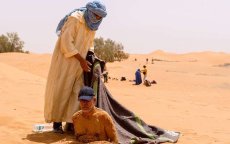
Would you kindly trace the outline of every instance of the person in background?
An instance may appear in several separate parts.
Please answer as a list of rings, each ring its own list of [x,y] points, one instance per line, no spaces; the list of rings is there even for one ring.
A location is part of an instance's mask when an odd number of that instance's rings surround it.
[[[147,70],[146,65],[143,65],[143,69],[140,71],[143,73],[144,77],[143,78],[143,82],[145,82],[147,75]]]
[[[148,58],[146,58],[146,64],[148,64]]]
[[[89,49],[93,49],[93,45],[95,34],[104,17],[107,15],[106,8],[100,1],[93,1],[87,3],[85,7],[77,9],[73,11],[61,20],[57,28],[58,39],[54,50],[47,80],[45,95],[45,100],[44,113],[45,121],[49,123],[53,121],[53,131],[56,133],[63,133],[62,122],[66,122],[65,129],[67,131],[73,131],[72,116],[75,112],[79,110],[79,104],[77,95],[84,84],[83,77],[83,71],[89,72],[91,64],[86,60],[86,56]]]
[[[80,90],[79,96],[78,94],[78,99],[80,102],[80,106],[81,110],[75,113],[72,118],[73,122],[76,139],[79,142],[87,143],[96,141],[99,143],[103,141],[107,141],[108,142],[117,144],[118,143],[118,139],[116,129],[114,123],[112,119],[107,112],[99,108],[95,108],[96,98],[94,92],[94,91],[91,87],[85,86]]]
[[[154,59],[152,57],[151,61],[153,65],[154,63]]]
[[[135,72],[135,84],[138,85],[142,83],[141,73],[140,69],[136,69],[138,70]]]
[[[107,63],[105,61],[104,72],[103,70],[104,83],[108,83],[108,74]]]

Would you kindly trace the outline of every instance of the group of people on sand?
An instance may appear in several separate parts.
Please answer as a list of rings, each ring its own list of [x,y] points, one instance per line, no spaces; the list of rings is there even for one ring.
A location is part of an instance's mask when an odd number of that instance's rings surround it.
[[[151,60],[151,64],[154,64],[154,59],[152,58]],[[148,58],[146,58],[146,64],[148,64]]]
[[[76,137],[76,141],[86,143],[97,141],[105,141],[109,143],[118,143],[117,133],[112,119],[107,112],[99,108],[95,107],[96,97],[93,88],[84,85],[84,81],[83,72],[91,72],[91,64],[86,59],[87,52],[93,48],[93,45],[95,34],[104,17],[106,17],[107,13],[105,5],[98,1],[87,2],[86,7],[76,9],[64,17],[60,22],[57,28],[58,39],[54,50],[51,63],[46,86],[44,114],[45,121],[49,123],[53,123],[53,132],[61,134],[65,132],[69,133],[74,133]],[[64,130],[62,125],[64,121],[65,123]]]
[[[135,73],[135,83],[136,85],[140,85],[141,83],[146,81],[147,75],[147,66],[145,65],[143,65],[143,69],[139,70],[141,69],[137,69],[137,71]],[[143,80],[142,82],[142,78],[141,74],[143,74]]]
[[[154,59],[152,57],[151,62],[151,64],[154,64]],[[148,60],[150,59],[146,58],[146,64],[148,64]],[[137,58],[135,58],[134,61],[137,61]]]

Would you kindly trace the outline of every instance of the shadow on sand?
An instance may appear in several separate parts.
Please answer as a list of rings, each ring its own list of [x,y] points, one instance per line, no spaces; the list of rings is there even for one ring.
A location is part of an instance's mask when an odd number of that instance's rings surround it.
[[[26,138],[24,139],[26,139],[33,142],[42,143],[48,144],[58,142],[65,143],[67,142],[69,144],[73,144],[75,143],[75,139],[74,135],[68,134],[59,134],[51,132],[45,132],[41,133],[36,133],[28,134]]]

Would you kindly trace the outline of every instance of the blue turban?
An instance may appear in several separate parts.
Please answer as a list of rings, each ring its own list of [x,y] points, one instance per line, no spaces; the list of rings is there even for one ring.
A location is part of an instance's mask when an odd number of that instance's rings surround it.
[[[61,19],[56,29],[56,33],[59,37],[60,36],[62,27],[63,27],[69,16],[73,13],[77,11],[82,11],[82,12],[86,11],[86,8],[84,7],[76,9],[75,9],[69,13],[63,18]]]
[[[107,15],[106,9],[104,5],[100,2],[98,1],[94,1],[92,2],[87,3],[86,7],[82,7],[82,8],[75,9],[68,14],[63,18],[62,18],[57,27],[56,30],[57,35],[60,36],[61,30],[68,18],[72,13],[76,11],[80,11],[84,12],[84,17],[87,25],[91,30],[95,31],[97,30],[99,26],[103,19],[97,20],[95,14],[103,18]]]
[[[101,23],[102,21],[102,19],[97,20],[96,18],[96,14],[97,15],[103,18],[107,15],[106,8],[100,1],[95,1],[87,3],[86,8],[87,9],[84,14],[84,17],[87,25],[91,30],[96,31]]]

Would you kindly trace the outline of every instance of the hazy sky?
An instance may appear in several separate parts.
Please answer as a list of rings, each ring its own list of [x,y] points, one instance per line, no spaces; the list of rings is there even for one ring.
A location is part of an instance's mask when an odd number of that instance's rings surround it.
[[[107,7],[108,14],[100,26],[96,36],[97,37],[109,38],[119,43],[122,43],[126,52],[131,53],[149,53],[159,49],[169,52],[184,53],[195,51],[205,51],[230,52],[230,0],[101,0]],[[5,34],[8,32],[17,32],[19,36],[25,43],[25,50],[37,53],[52,53],[57,39],[55,32],[56,27],[61,18],[66,14],[76,8],[84,6],[90,0],[0,0],[0,34]]]

